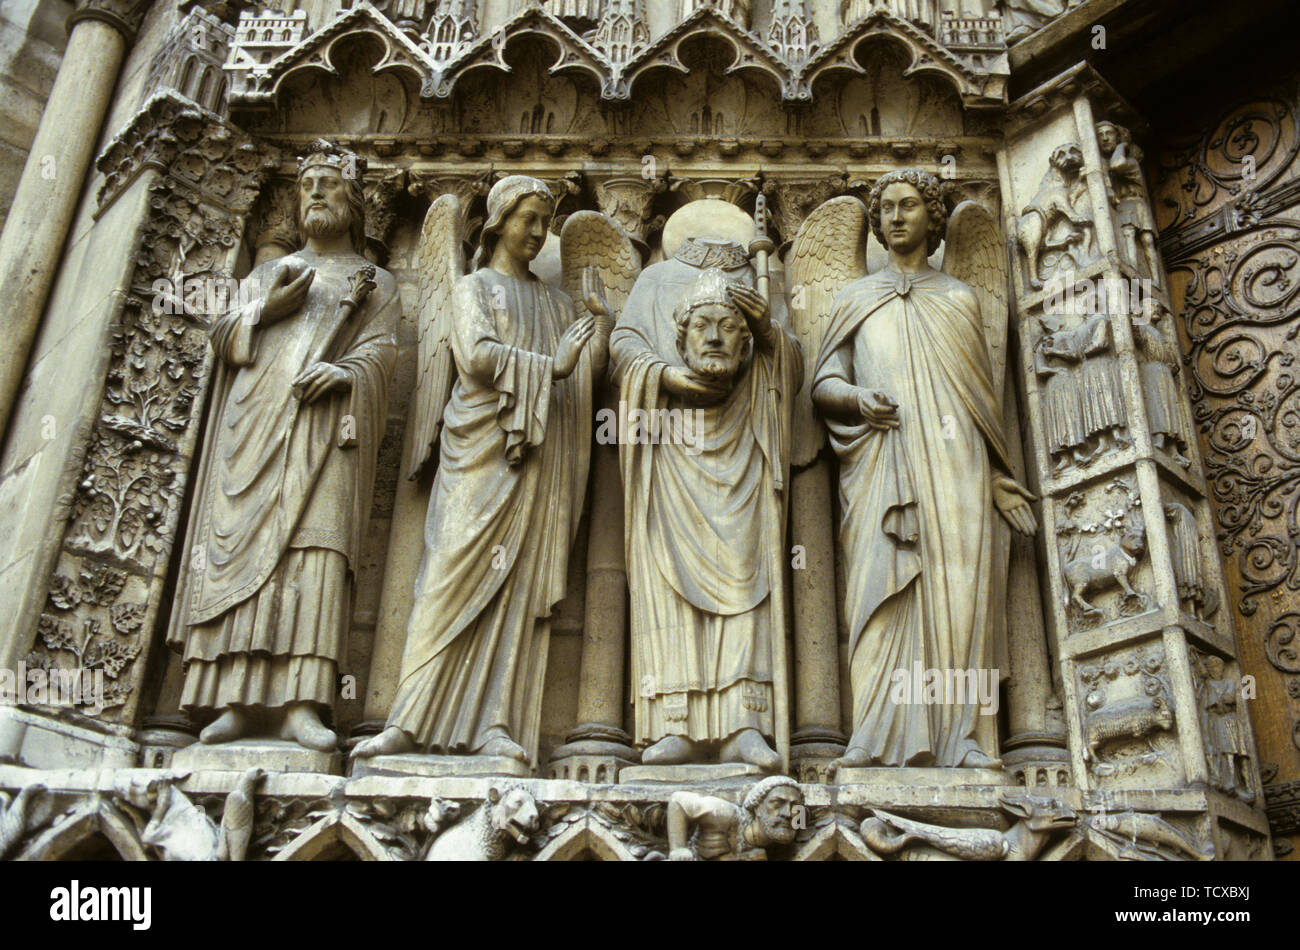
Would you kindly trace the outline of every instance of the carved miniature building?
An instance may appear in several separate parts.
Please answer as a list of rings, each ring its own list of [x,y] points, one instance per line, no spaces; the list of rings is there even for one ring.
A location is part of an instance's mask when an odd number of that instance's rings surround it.
[[[7,822],[0,857],[271,860],[566,859],[1287,859],[1299,829],[1300,749],[1293,269],[1300,252],[1300,96],[1284,56],[1256,85],[1193,86],[1177,110],[1151,112],[1196,66],[1128,14],[1138,2],[983,0],[407,0],[297,3],[292,11],[234,3],[91,1],[71,13],[67,46],[0,238],[9,345],[0,360],[0,691],[0,800]],[[820,386],[837,339],[852,360],[873,358],[835,328],[840,304],[898,262],[899,233],[881,226],[882,178],[907,168],[940,189],[943,225],[927,252],[988,350],[926,352],[955,375],[967,355],[989,375],[978,417],[998,470],[983,506],[1000,534],[997,566],[975,593],[998,636],[981,666],[897,668],[921,705],[932,674],[988,683],[975,757],[853,757],[864,706],[853,591],[882,566],[848,539],[859,498]],[[313,166],[350,188],[358,226],[325,314],[341,328],[311,344],[320,362],[346,364],[388,287],[396,328],[330,428],[374,411],[378,424],[319,444],[359,472],[329,483],[346,544],[312,521],[285,549],[346,548],[346,581],[293,586],[316,569],[274,567],[278,602],[331,611],[341,634],[327,665],[333,697],[315,701],[338,749],[248,731],[233,742],[197,741],[212,711],[241,704],[192,671],[222,662],[186,642],[198,577],[221,583],[205,541],[208,489],[225,469],[218,436],[239,366],[256,365],[238,308],[260,314],[268,281],[334,280],[300,205]],[[562,312],[594,326],[595,348],[560,371],[560,323],[544,360],[496,367],[500,420],[522,416],[528,394],[571,387],[584,413],[553,479],[516,516],[567,538],[536,538],[536,575],[563,566],[511,710],[531,710],[491,756],[448,747],[356,756],[400,721],[432,548],[479,522],[425,516],[451,480],[444,409],[469,360],[451,344],[465,271],[492,261],[505,213],[545,194],[549,231],[531,253],[535,306],[483,302],[483,314]],[[625,485],[650,485],[654,461],[603,440],[597,423],[630,404],[637,361],[619,342],[641,281],[677,260],[713,275],[684,295],[677,352],[694,306],[764,307],[745,373],[770,358],[751,413],[790,414],[745,444],[768,504],[744,509],[764,522],[772,575],[725,618],[756,616],[766,651],[732,680],[668,688],[637,572],[653,571],[631,517],[671,519]],[[736,682],[734,718],[753,723],[777,761],[640,758],[671,725],[713,705]],[[1218,41],[1227,62],[1275,5],[1256,3]],[[901,275],[879,306],[924,306],[933,285]],[[1035,532],[1017,533],[1003,495],[1018,485]],[[519,420],[524,459],[538,455],[546,420]],[[913,457],[897,467],[918,485],[951,469]],[[263,630],[277,648],[248,647],[249,664],[297,651]],[[718,549],[731,566],[757,564],[759,548]],[[500,590],[540,598],[510,567]],[[442,396],[430,395],[434,358],[450,376]],[[1179,5],[1143,3],[1148,26]],[[941,446],[952,418],[931,419]],[[320,398],[308,378],[293,399]]]

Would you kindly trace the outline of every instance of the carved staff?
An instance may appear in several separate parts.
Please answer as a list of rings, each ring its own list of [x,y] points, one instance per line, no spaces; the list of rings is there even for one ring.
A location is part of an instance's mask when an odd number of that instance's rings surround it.
[[[760,192],[756,197],[755,214],[755,237],[749,248],[749,253],[754,256],[757,279],[757,289],[767,303],[771,304],[769,269],[768,264],[769,254],[776,248],[768,233],[768,216],[766,196]]]
[[[319,347],[307,363],[308,368],[325,360],[354,314],[360,310],[369,292],[375,288],[376,267],[372,264],[365,264],[349,277],[349,292],[338,303],[335,316],[337,321],[335,329]],[[345,431],[340,433],[338,441],[339,448],[347,448],[356,444],[355,435]],[[297,382],[291,387],[295,397],[301,399],[306,388],[304,383]]]

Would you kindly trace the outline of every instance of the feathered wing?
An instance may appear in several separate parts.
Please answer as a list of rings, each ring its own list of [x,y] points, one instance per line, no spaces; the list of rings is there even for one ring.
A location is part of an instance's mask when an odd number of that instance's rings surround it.
[[[803,387],[797,395],[794,406],[792,464],[797,467],[812,463],[824,442],[826,429],[816,418],[811,396],[814,369],[831,316],[834,299],[841,289],[866,274],[866,245],[869,229],[866,206],[852,195],[833,198],[817,207],[804,221],[793,242],[786,260],[786,293],[791,325],[802,346],[805,369]]]
[[[418,260],[420,304],[416,385],[412,403],[415,415],[406,477],[416,479],[432,454],[440,434],[444,411],[457,377],[451,342],[453,314],[452,295],[454,284],[466,272],[461,231],[463,217],[460,199],[453,194],[445,194],[432,203],[424,220],[417,254]]]
[[[583,273],[589,265],[596,267],[603,282],[606,300],[613,319],[620,313],[641,269],[641,257],[632,241],[613,220],[598,212],[586,210],[570,214],[561,230],[561,252],[562,288],[574,301],[578,319],[588,315],[582,284]]]
[[[980,204],[968,200],[959,204],[950,215],[942,269],[944,273],[965,283],[975,292],[980,305],[991,362],[994,391],[999,394],[1004,393],[1008,336],[1008,276],[1007,253],[998,225],[993,215]]]

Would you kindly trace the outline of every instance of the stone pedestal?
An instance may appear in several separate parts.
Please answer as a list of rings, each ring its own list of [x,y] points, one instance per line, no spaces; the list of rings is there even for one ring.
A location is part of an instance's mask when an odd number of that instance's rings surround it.
[[[998,769],[962,768],[900,768],[867,767],[863,768],[841,768],[835,771],[835,785],[845,786],[852,785],[890,787],[904,786],[943,789],[972,786],[978,787],[999,786],[1007,783],[1006,773]]]
[[[172,754],[171,764],[172,770],[197,772],[212,771],[226,771],[241,772],[253,767],[259,767],[268,772],[300,772],[338,774],[342,771],[343,758],[340,752],[321,752],[304,748],[296,743],[284,740],[260,740],[254,739],[211,745],[196,742]]]
[[[455,756],[412,754],[384,755],[355,760],[351,768],[352,778],[374,775],[400,776],[434,778],[449,777],[473,777],[496,776],[527,778],[532,776],[531,768],[517,760],[503,756]]]
[[[640,784],[675,783],[682,784],[751,783],[765,778],[767,774],[757,767],[746,763],[720,763],[714,764],[656,765],[641,765],[622,769],[619,775],[620,784]]]

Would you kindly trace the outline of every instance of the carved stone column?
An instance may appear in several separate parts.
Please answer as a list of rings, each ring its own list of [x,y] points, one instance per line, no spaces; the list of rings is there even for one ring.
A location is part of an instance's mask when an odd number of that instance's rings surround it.
[[[791,740],[791,762],[795,775],[803,782],[830,782],[830,764],[844,753],[846,738],[842,731],[837,597],[835,578],[836,529],[833,512],[834,475],[827,457],[820,422],[814,418],[809,395],[811,372],[817,354],[804,352],[805,378],[796,413],[796,433],[793,450],[790,496],[791,595],[793,627],[794,719]],[[847,183],[844,175],[763,181],[762,192],[773,199],[770,205],[784,255],[808,214],[817,206],[843,192]],[[800,288],[786,287],[786,301],[792,310],[800,305]]]
[[[588,521],[587,580],[577,717],[578,724],[552,756],[549,766],[551,777],[598,782],[616,782],[619,768],[639,760],[630,735],[623,729],[625,698],[628,619],[623,500],[617,445],[593,445],[591,505]],[[611,217],[646,255],[654,197],[666,189],[662,179],[611,178],[597,184],[596,191],[601,212]],[[598,397],[600,407],[617,411],[618,390],[605,380]]]
[[[1041,504],[1040,533],[1046,552],[1051,647],[1059,663],[1073,777],[1089,810],[1114,809],[1113,793],[1142,789],[1150,808],[1221,857],[1267,853],[1267,824],[1259,805],[1259,779],[1248,722],[1233,711],[1233,727],[1250,748],[1243,787],[1231,795],[1213,786],[1209,762],[1220,754],[1207,714],[1207,695],[1240,676],[1231,612],[1213,608],[1223,601],[1223,573],[1216,550],[1199,450],[1185,441],[1186,392],[1159,356],[1170,342],[1168,319],[1150,319],[1171,309],[1163,273],[1154,281],[1123,252],[1123,227],[1150,220],[1150,210],[1111,197],[1133,193],[1133,170],[1123,171],[1113,150],[1103,155],[1096,126],[1103,117],[1131,130],[1141,123],[1087,64],[1079,64],[1012,105],[999,165],[1011,254],[1020,358]]]
[[[149,0],[90,0],[79,5],[67,22],[71,35],[18,184],[0,240],[0,298],[6,302],[6,345],[0,357],[0,435],[4,435],[57,267],[61,251],[81,194],[97,138],[116,84],[117,75],[127,46],[132,41]]]
[[[107,295],[108,306],[91,311],[99,326],[82,324],[58,346],[89,345],[103,335],[104,363],[86,367],[94,375],[94,413],[81,419],[71,454],[80,470],[66,509],[51,513],[57,544],[37,585],[45,599],[30,622],[15,618],[27,667],[79,671],[102,680],[103,709],[95,709],[87,698],[53,720],[29,722],[23,755],[32,764],[66,764],[96,745],[113,748],[105,761],[130,753],[130,730],[150,708],[142,694],[148,665],[163,661],[156,634],[166,619],[164,588],[176,550],[182,503],[197,443],[212,356],[205,336],[209,319],[230,290],[244,222],[271,162],[245,134],[169,92],[150,101],[100,157],[97,168],[105,175],[93,234],[103,230],[103,250],[89,249],[83,269],[60,278],[59,294],[85,281],[87,272],[121,273],[120,289]],[[51,405],[48,379],[20,409],[24,424]],[[33,732],[59,732],[59,741],[42,744]]]

